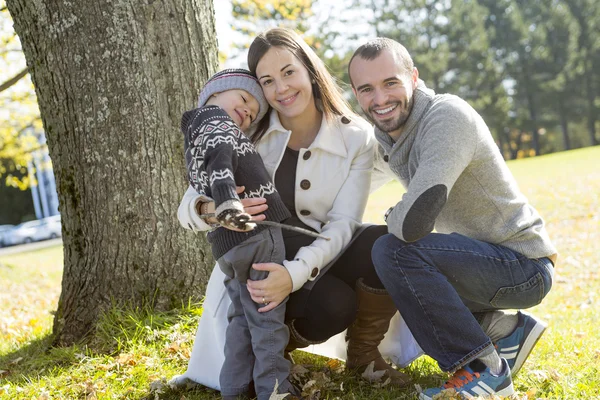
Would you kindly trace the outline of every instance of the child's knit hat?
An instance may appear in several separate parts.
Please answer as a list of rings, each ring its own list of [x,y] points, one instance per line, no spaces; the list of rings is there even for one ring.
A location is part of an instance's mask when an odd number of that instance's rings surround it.
[[[250,125],[250,129],[255,128],[258,123],[266,113],[269,107],[261,87],[258,81],[248,70],[242,69],[225,69],[213,75],[206,83],[200,93],[198,107],[202,107],[209,99],[213,94],[235,89],[239,89],[244,90],[251,94],[257,101],[259,105],[259,110],[254,122]]]

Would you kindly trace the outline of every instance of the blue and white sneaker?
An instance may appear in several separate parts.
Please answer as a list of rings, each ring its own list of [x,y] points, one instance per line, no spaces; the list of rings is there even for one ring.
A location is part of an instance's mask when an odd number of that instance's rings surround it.
[[[445,383],[442,387],[428,389],[418,395],[421,400],[431,400],[437,395],[446,390],[454,390],[462,399],[472,399],[481,396],[509,396],[513,394],[514,390],[510,372],[510,368],[506,360],[502,358],[503,372],[498,376],[491,374],[490,369],[477,360],[457,371],[450,380]],[[476,371],[472,368],[476,365],[481,367],[482,371]]]
[[[518,311],[518,321],[517,326],[511,334],[497,341],[495,344],[499,356],[506,359],[514,377],[519,371],[527,358],[532,351],[541,336],[547,327],[546,323],[536,319],[532,315]]]

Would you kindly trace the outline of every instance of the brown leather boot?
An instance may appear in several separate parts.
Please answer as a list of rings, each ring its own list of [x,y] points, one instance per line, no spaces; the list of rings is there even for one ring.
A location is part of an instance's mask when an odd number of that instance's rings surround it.
[[[346,336],[347,346],[347,358],[346,365],[348,369],[360,374],[364,372],[371,362],[374,362],[373,372],[386,371],[381,379],[381,383],[390,378],[390,384],[397,387],[405,386],[410,383],[410,377],[395,369],[384,360],[379,352],[378,347],[389,327],[390,321],[397,311],[393,302],[386,290],[367,287],[360,278],[357,282],[356,290],[358,301],[358,309],[357,316],[353,324],[348,328]]]
[[[297,349],[304,348],[312,344],[319,344],[325,341],[312,341],[301,336],[294,326],[294,319],[287,324],[289,331],[290,336],[288,343],[284,351],[284,357],[293,364],[295,363],[291,353],[292,352]]]

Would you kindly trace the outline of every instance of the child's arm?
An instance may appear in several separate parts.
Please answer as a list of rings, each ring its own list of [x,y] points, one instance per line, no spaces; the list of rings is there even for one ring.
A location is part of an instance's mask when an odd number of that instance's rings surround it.
[[[192,111],[185,113],[182,119],[182,130],[185,136],[186,152],[186,158],[190,183],[197,191],[209,186],[212,197],[215,201],[215,215],[222,226],[244,230],[249,230],[253,228],[252,224],[245,224],[251,217],[244,212],[243,206],[236,192],[234,173],[237,167],[237,143],[242,133],[224,110],[216,107],[210,107]]]

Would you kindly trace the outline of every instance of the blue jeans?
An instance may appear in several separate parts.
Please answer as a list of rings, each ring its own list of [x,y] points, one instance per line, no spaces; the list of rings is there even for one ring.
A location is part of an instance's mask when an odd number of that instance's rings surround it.
[[[391,234],[384,235],[376,241],[372,251],[373,262],[380,278],[423,351],[437,361],[442,370],[452,372],[471,362],[483,353],[487,353],[493,349],[490,339],[483,331],[473,313],[504,309],[528,308],[539,304],[552,287],[553,265],[548,258],[530,259],[506,247],[475,240],[459,234],[443,234],[431,233],[420,240],[410,243],[403,242]]]

